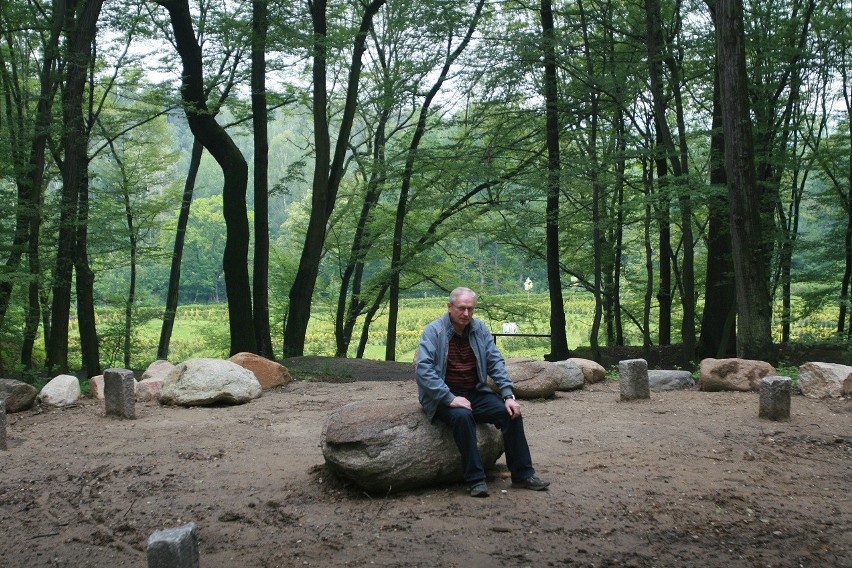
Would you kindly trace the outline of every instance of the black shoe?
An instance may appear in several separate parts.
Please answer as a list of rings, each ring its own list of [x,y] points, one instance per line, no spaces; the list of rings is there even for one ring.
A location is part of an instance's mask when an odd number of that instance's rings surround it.
[[[485,497],[489,496],[487,485],[485,481],[477,482],[470,486],[470,497]]]
[[[546,490],[551,482],[540,479],[535,475],[519,481],[512,481],[512,488],[518,488],[527,489],[535,491],[539,491]]]

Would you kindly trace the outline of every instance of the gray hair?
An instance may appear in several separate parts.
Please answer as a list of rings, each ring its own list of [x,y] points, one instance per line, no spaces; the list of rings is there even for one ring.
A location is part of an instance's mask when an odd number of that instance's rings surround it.
[[[449,298],[449,303],[454,305],[457,298],[464,294],[468,294],[473,295],[475,301],[479,300],[478,299],[477,294],[469,288],[465,287],[457,287],[450,293]]]

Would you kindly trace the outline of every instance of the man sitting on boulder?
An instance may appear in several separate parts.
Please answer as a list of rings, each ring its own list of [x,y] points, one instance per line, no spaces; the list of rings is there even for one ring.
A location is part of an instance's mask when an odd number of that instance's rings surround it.
[[[478,298],[470,288],[458,287],[450,294],[447,314],[427,325],[422,335],[416,357],[416,375],[420,402],[429,420],[439,419],[450,426],[461,455],[465,483],[469,485],[470,495],[476,497],[488,497],[484,467],[477,444],[476,423],[491,423],[502,431],[507,466],[511,473],[513,487],[540,491],[548,488],[549,482],[536,477],[524,431],[520,404],[515,400],[512,383],[505,368],[504,358],[496,346],[492,334],[484,322],[472,317]],[[486,383],[488,375],[493,379],[500,391],[499,395]]]

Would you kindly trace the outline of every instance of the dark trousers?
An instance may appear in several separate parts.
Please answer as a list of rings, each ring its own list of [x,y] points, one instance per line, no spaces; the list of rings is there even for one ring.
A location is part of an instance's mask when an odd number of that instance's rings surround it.
[[[471,402],[472,410],[441,405],[437,410],[436,417],[450,426],[456,443],[461,453],[465,483],[471,484],[485,479],[485,471],[477,444],[476,423],[489,423],[495,425],[502,432],[507,465],[513,481],[520,481],[535,474],[524,430],[522,417],[511,419],[500,396],[493,392],[485,393],[477,391],[453,392],[458,396],[463,396]]]

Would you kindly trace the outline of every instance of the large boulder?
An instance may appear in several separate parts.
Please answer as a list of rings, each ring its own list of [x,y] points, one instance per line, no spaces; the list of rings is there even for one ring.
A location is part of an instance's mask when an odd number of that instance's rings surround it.
[[[606,371],[604,367],[595,361],[583,358],[569,358],[568,360],[577,364],[581,369],[584,375],[585,383],[590,384],[604,381],[606,378]]]
[[[64,406],[76,403],[81,396],[81,390],[79,380],[75,376],[63,374],[55,377],[48,382],[42,389],[38,396],[40,403],[52,406]]]
[[[154,360],[143,373],[139,382],[137,383],[135,397],[137,402],[146,402],[159,400],[162,386],[166,378],[176,366],[167,360]]]
[[[165,404],[188,406],[210,405],[218,403],[231,404],[241,404],[261,396],[262,392],[260,384],[252,372],[230,361],[210,358],[200,358],[186,361],[175,366],[164,381],[160,393],[160,403]]]
[[[763,361],[734,358],[720,359],[707,358],[700,362],[700,369],[699,389],[703,391],[724,391],[759,392],[761,380],[766,376],[776,376],[776,369],[770,364]]]
[[[321,447],[328,468],[339,476],[350,480],[365,490],[382,494],[444,483],[463,481],[461,458],[449,426],[439,421],[430,424],[418,403],[391,401],[361,401],[348,404],[332,412],[327,419],[322,430]],[[502,454],[503,446],[501,433],[492,425],[482,424],[477,427],[479,449],[486,468],[491,467]]]
[[[175,368],[174,364],[166,360],[159,359],[152,362],[143,373],[139,379],[143,381],[149,379],[159,378],[164,380],[169,373]]]
[[[802,394],[811,398],[819,398],[840,397],[850,393],[850,387],[852,387],[852,367],[840,364],[815,362],[806,362],[798,368],[798,384]]]
[[[521,399],[552,398],[562,382],[564,377],[562,368],[551,362],[530,358],[510,358],[505,361],[506,370],[514,383],[514,394]]]
[[[567,360],[559,361],[552,363],[562,371],[562,378],[557,388],[560,391],[569,391],[581,389],[585,386],[585,376],[582,368],[575,361]]]
[[[649,370],[648,374],[650,390],[657,392],[665,391],[692,389],[695,385],[695,381],[692,375],[689,371],[681,370]]]
[[[30,409],[33,405],[39,393],[35,387],[24,382],[12,379],[0,379],[0,400],[4,401],[7,414],[10,413],[18,412]]]
[[[279,363],[249,352],[240,352],[230,357],[229,360],[253,372],[264,390],[286,385],[292,381],[292,377],[287,369]]]

